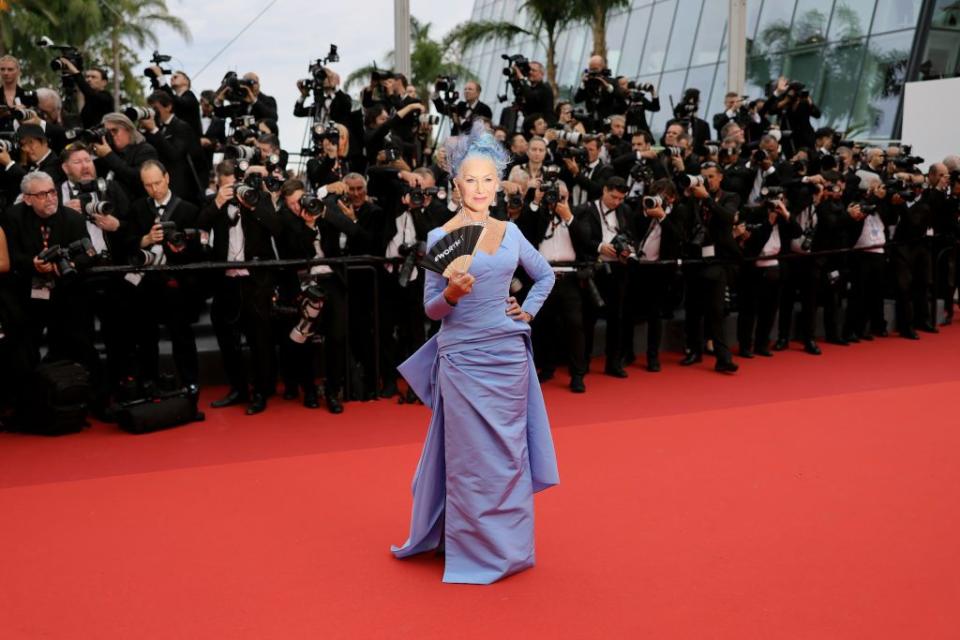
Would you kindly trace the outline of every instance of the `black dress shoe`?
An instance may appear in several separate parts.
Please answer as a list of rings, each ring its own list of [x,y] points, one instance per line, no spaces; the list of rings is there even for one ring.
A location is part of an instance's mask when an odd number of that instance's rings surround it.
[[[855,333],[849,333],[842,338],[849,344],[854,344],[860,342],[860,338],[859,334]]]
[[[924,332],[929,333],[939,333],[939,329],[933,324],[928,322],[929,323],[924,323],[918,326],[917,329]]]
[[[889,337],[889,333],[887,329],[885,328],[879,330],[873,331],[873,335],[876,337],[884,338]]]
[[[829,344],[837,345],[842,346],[849,346],[850,343],[845,339],[841,338],[827,338],[825,341]]]
[[[218,400],[213,401],[210,406],[213,408],[222,408],[247,402],[248,398],[247,394],[236,390],[232,390],[225,396]]]
[[[318,396],[316,391],[305,391],[304,396],[303,403],[304,407],[312,409],[318,408],[319,406]]]
[[[555,370],[542,370],[538,375],[538,379],[540,383],[546,382],[553,379],[555,374]]]
[[[286,386],[282,395],[283,400],[293,400],[297,398],[299,394],[298,389],[294,386]]]
[[[622,365],[617,367],[606,367],[604,373],[609,376],[619,378],[627,378],[628,376],[627,372],[623,369]]]
[[[702,354],[697,352],[690,352],[685,355],[683,359],[678,363],[682,366],[690,366],[694,364],[702,362]]]
[[[583,376],[575,375],[571,377],[570,385],[570,390],[575,393],[583,393],[586,391]]]
[[[901,337],[912,340],[919,340],[919,336],[916,331],[911,329],[907,329],[909,330],[904,330],[900,331]]]
[[[784,338],[779,338],[775,343],[773,347],[773,351],[783,351],[787,349],[789,345],[789,341]]]
[[[266,409],[267,402],[265,397],[260,394],[253,394],[251,401],[246,410],[246,415],[253,415],[261,413]]]
[[[326,396],[325,401],[327,405],[328,410],[333,414],[340,414],[343,412],[343,408],[342,404],[336,397],[330,396]]]
[[[403,398],[403,402],[407,404],[414,404],[420,401],[416,393],[411,389],[409,387],[406,393]]]
[[[723,373],[734,373],[738,371],[739,367],[737,364],[730,360],[717,360],[715,367],[715,371]]]
[[[635,354],[629,353],[624,356],[623,361],[624,365],[629,365],[633,364],[636,360],[636,358]]]
[[[755,349],[754,353],[759,356],[766,357],[772,357],[773,354],[768,348],[764,347]]]
[[[745,348],[739,348],[738,353],[739,357],[747,359],[753,359],[753,351],[749,349]]]
[[[391,381],[384,385],[382,389],[379,394],[381,398],[390,398],[398,394],[398,389],[395,382]]]
[[[661,364],[658,357],[648,357],[647,360],[646,370],[649,372],[661,372]]]
[[[822,352],[816,342],[812,340],[805,340],[803,346],[803,348],[806,353],[813,355],[821,355]]]
[[[873,334],[869,333],[865,333],[860,336],[860,340],[863,341],[867,341],[869,342],[874,340]]]

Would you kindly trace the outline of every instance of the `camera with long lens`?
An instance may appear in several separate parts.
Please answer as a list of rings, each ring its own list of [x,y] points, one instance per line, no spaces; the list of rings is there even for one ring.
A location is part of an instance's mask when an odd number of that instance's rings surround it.
[[[49,49],[54,49],[59,51],[58,55],[50,61],[50,66],[51,70],[64,74],[68,73],[60,58],[68,59],[78,70],[83,71],[83,58],[81,53],[76,47],[69,45],[57,45],[48,37],[45,36],[38,39],[35,44],[40,48]]]
[[[684,154],[684,149],[678,146],[668,146],[664,147],[661,153],[666,156],[671,157],[677,157],[682,158]]]
[[[809,90],[804,83],[797,81],[793,81],[788,84],[786,95],[792,98],[807,98],[810,94]]]
[[[580,147],[576,147],[566,146],[568,147],[558,148],[556,152],[556,157],[561,160],[565,159],[569,159],[581,164],[585,164],[587,161],[587,154],[586,150]]]
[[[254,162],[257,158],[259,154],[257,147],[242,145],[228,145],[223,148],[224,159],[234,160],[238,162],[245,162],[249,164]]]
[[[501,58],[507,62],[507,66],[502,72],[504,76],[510,77],[514,76],[512,67],[516,67],[520,72],[522,76],[528,78],[530,74],[530,62],[523,54],[512,54],[514,55],[501,54]]]
[[[626,252],[629,253],[632,248],[632,240],[625,234],[619,233],[609,242],[617,254],[619,256]]]
[[[926,160],[922,157],[909,155],[905,155],[894,158],[892,162],[897,169],[910,170],[914,170],[917,165],[923,164]]]
[[[235,183],[234,190],[234,199],[237,204],[241,204],[249,208],[254,208],[259,204],[262,194],[262,188],[263,182],[261,176],[257,174],[250,174],[244,178],[243,182]]]
[[[10,155],[14,159],[18,158],[20,151],[16,141],[16,133],[6,132],[0,132],[0,151],[4,151]]]
[[[383,149],[385,163],[391,163],[396,161],[402,158],[401,151],[396,147],[392,146],[388,146]]]
[[[102,125],[90,129],[74,128],[66,130],[65,135],[68,143],[79,142],[86,144],[100,143],[102,139],[111,140],[110,132]]]
[[[225,98],[231,102],[242,102],[247,95],[245,88],[253,88],[256,83],[253,79],[244,79],[239,77],[237,73],[233,71],[228,71],[223,78],[218,93],[226,88]]]
[[[560,168],[556,165],[548,165],[543,168],[540,190],[542,194],[542,202],[547,209],[551,209],[557,205],[560,200],[560,190],[559,186],[560,176]]]
[[[329,51],[325,57],[311,61],[308,67],[308,72],[311,77],[300,80],[298,84],[308,91],[319,92],[323,90],[323,86],[327,78],[328,72],[325,66],[331,62],[339,62],[339,56],[336,44],[331,44]]]
[[[627,90],[626,97],[629,104],[628,109],[635,105],[632,103],[638,103],[644,99],[644,93],[652,93],[654,90],[654,86],[649,83],[638,83],[635,81],[629,81],[627,84]]]
[[[722,144],[721,142],[711,140],[704,143],[704,147],[706,151],[706,155],[710,157],[716,156],[719,157],[720,152]]]
[[[414,272],[415,265],[426,255],[426,247],[425,242],[416,242],[402,243],[398,248],[399,257],[405,258],[399,270],[398,283],[401,287],[407,287]]]
[[[128,106],[123,110],[123,114],[134,123],[148,119],[155,119],[157,113],[151,107],[135,106]]]
[[[703,176],[697,175],[682,174],[677,179],[679,186],[684,189],[689,189],[701,186],[705,186],[705,181]]]
[[[150,61],[152,66],[156,66],[160,67],[160,75],[168,75],[172,73],[171,70],[162,68],[163,64],[171,61],[172,57],[168,55],[162,55],[156,49],[153,53]],[[144,76],[151,79],[157,79],[157,75],[154,69],[150,68],[144,69]]]
[[[566,142],[570,144],[577,145],[581,142],[585,134],[577,131],[568,131],[564,129],[554,129],[553,131],[556,136],[557,140]]]
[[[784,188],[777,186],[763,186],[760,190],[762,201],[768,210],[774,210],[779,208],[779,204],[782,200],[784,193]]]
[[[642,205],[645,210],[653,209],[662,208],[664,204],[662,197],[660,195],[648,196],[650,195],[642,197]]]
[[[911,202],[915,200],[918,195],[911,185],[902,180],[895,179],[886,181],[885,184],[886,189],[891,196],[895,195],[906,202]]]
[[[436,187],[429,187],[425,188],[418,186],[407,188],[406,193],[408,197],[410,209],[422,209],[425,205],[427,197],[433,197],[437,196],[439,189]]]
[[[112,202],[105,200],[100,200],[96,194],[92,193],[80,193],[77,197],[81,207],[81,211],[90,222],[95,221],[94,215],[111,215],[114,210],[114,206]]]
[[[507,208],[513,210],[520,209],[523,205],[523,194],[518,191],[508,195],[506,198],[506,204]]]
[[[329,120],[326,124],[316,123],[311,128],[312,147],[306,147],[301,150],[302,155],[317,156],[323,153],[323,141],[328,140],[335,146],[339,146],[340,140],[340,130],[336,123]]]
[[[433,101],[435,106],[439,112],[447,115],[451,114],[454,107],[460,95],[456,88],[455,78],[448,76],[438,76],[434,84],[434,92],[436,97]]]
[[[654,181],[655,177],[653,169],[645,160],[639,160],[630,168],[630,175],[634,183],[641,183],[645,185],[649,185]]]
[[[71,243],[65,247],[60,245],[52,245],[40,253],[36,258],[42,263],[55,265],[61,280],[69,279],[77,275],[78,271],[75,263],[76,259],[84,255],[94,258],[97,254],[89,238],[82,238]]]
[[[326,299],[326,293],[316,284],[306,287],[301,293],[298,306],[299,317],[297,323],[290,331],[289,337],[294,343],[304,344],[313,339],[315,334],[316,325]]]
[[[858,203],[861,213],[866,216],[871,215],[877,212],[877,205],[874,203],[861,202]]]
[[[21,104],[10,106],[4,104],[0,104],[0,122],[6,121],[10,120],[20,122],[29,118],[33,112],[24,105]]]

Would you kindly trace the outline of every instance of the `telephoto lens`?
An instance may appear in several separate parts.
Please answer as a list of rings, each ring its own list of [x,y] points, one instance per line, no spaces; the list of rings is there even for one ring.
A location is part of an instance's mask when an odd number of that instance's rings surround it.
[[[662,207],[663,203],[661,196],[657,195],[658,196],[644,196],[642,200],[642,204],[644,209],[653,209]]]
[[[697,175],[684,174],[679,177],[678,182],[682,188],[686,189],[704,185],[704,177]]]
[[[325,208],[322,200],[314,196],[305,194],[300,197],[299,203],[302,210],[310,214],[315,216],[323,213]]]
[[[83,211],[87,216],[98,215],[108,215],[113,213],[114,209],[113,204],[108,201],[88,201],[83,204]]]
[[[137,122],[142,120],[155,118],[155,113],[153,109],[149,107],[131,106],[124,109],[123,114],[133,122]]]

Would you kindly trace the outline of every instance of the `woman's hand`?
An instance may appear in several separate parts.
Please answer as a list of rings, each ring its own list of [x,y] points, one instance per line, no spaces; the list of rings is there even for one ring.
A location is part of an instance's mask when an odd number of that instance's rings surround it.
[[[507,303],[506,314],[513,319],[529,323],[532,321],[532,316],[528,313],[522,310],[520,305],[514,296],[509,296],[506,301]]]
[[[475,280],[474,276],[468,273],[454,272],[448,280],[448,284],[443,293],[444,297],[449,304],[456,305],[462,297],[470,293]]]

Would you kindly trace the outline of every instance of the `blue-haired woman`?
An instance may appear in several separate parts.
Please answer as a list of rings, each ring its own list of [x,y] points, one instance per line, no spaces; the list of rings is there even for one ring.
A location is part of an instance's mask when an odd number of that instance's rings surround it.
[[[392,550],[400,558],[443,547],[445,559],[444,582],[486,584],[534,565],[533,493],[558,483],[557,466],[547,417],[532,358],[529,324],[553,287],[554,275],[548,263],[513,224],[490,218],[489,209],[494,200],[508,159],[501,145],[477,122],[470,134],[451,139],[446,150],[463,208],[445,225],[429,232],[428,246],[462,225],[481,224],[486,228],[468,273],[455,273],[448,279],[427,271],[424,297],[427,316],[442,321],[440,332],[399,368],[402,374],[434,413],[413,482],[414,499],[409,537],[405,544]],[[508,292],[516,267],[521,265],[534,282],[522,306]]]

